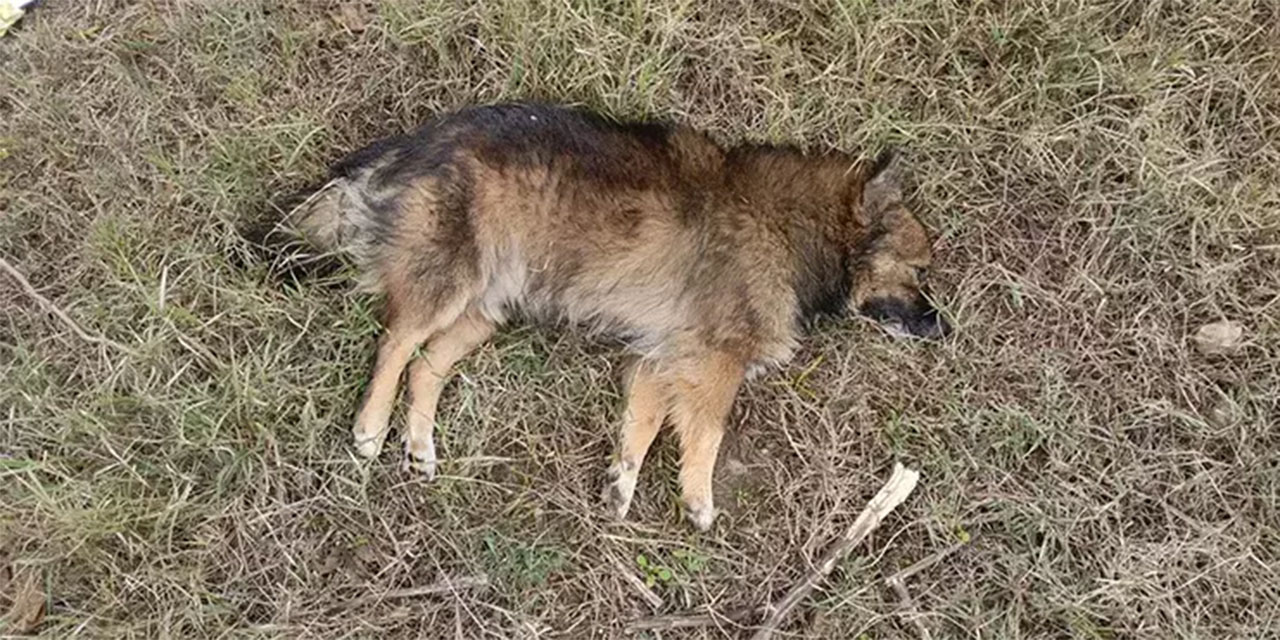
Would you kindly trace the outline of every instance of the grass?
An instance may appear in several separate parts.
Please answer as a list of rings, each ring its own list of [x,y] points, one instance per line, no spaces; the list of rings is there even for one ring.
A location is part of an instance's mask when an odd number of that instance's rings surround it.
[[[305,3],[44,3],[0,43],[0,253],[80,324],[138,352],[132,356],[85,343],[0,276],[0,555],[41,577],[49,603],[41,634],[107,637],[613,637],[648,608],[614,572],[642,554],[674,576],[658,582],[667,612],[756,604],[783,591],[851,520],[897,458],[923,471],[921,488],[793,621],[795,638],[916,637],[882,578],[963,538],[961,550],[909,580],[916,607],[936,636],[963,638],[1280,638],[1280,48],[1280,9],[1268,2],[683,2],[555,0],[496,4],[369,2],[350,10]],[[891,342],[860,321],[824,324],[791,366],[744,389],[717,479],[728,514],[709,535],[691,534],[676,510],[672,439],[661,438],[627,523],[613,524],[596,504],[618,417],[617,352],[566,333],[515,327],[467,361],[442,402],[442,477],[429,486],[402,476],[390,454],[373,466],[352,458],[346,431],[371,358],[377,306],[344,282],[273,284],[233,230],[272,198],[320,177],[327,162],[372,138],[408,128],[442,109],[512,97],[582,102],[612,114],[675,116],[723,137],[866,148],[893,142],[908,150],[917,207],[938,235],[938,289],[960,332],[942,346]],[[1245,324],[1247,345],[1233,357],[1203,358],[1188,341],[1200,324],[1226,318]],[[443,596],[349,603],[369,595],[484,572],[492,586]],[[731,627],[662,637],[733,637]]]

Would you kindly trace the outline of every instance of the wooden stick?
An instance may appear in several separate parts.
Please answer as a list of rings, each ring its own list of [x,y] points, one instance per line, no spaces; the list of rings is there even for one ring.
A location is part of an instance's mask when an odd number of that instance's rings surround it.
[[[947,557],[967,543],[957,542],[946,548],[933,553],[905,568],[885,579],[885,584],[891,588],[899,597],[901,604],[901,610],[900,615],[915,626],[922,640],[931,640],[931,633],[922,619],[906,586],[905,581],[909,578]]]
[[[39,293],[31,284],[22,273],[1,256],[0,258],[0,268],[16,280],[25,293],[57,318],[83,340],[90,343],[106,345],[130,355],[138,355],[136,352],[122,344],[101,336],[90,334],[82,328],[54,303]]]
[[[652,591],[645,583],[631,571],[626,566],[623,562],[615,558],[612,558],[612,563],[619,576],[626,582],[633,587],[636,592],[647,602],[652,609],[659,610],[663,607],[664,603],[663,599]]]
[[[905,582],[909,578],[947,557],[966,544],[963,542],[957,542],[946,548],[935,552],[899,571],[885,580],[888,585],[891,581],[898,580]]]
[[[901,610],[900,615],[913,624],[917,629],[921,640],[932,640],[931,633],[921,618],[915,606],[914,601],[901,578],[895,576],[885,580],[899,597],[901,604]]]
[[[655,616],[634,621],[627,625],[627,631],[631,633],[648,630],[664,630],[716,626],[721,623],[741,623],[761,615],[766,611],[762,605],[757,607],[743,607],[723,613],[687,614],[679,614]]]
[[[828,549],[820,561],[802,581],[793,586],[781,600],[768,608],[769,614],[757,633],[753,636],[753,640],[767,640],[772,637],[788,614],[804,599],[810,594],[817,584],[832,572],[837,564],[872,531],[877,528],[885,516],[902,503],[916,487],[920,474],[897,463],[889,479],[842,537]]]

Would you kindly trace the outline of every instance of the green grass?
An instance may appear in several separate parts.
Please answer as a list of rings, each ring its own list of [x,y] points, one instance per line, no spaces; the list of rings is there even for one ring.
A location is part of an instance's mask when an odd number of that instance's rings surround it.
[[[84,328],[128,346],[132,355],[83,342],[0,273],[0,562],[38,573],[49,600],[44,636],[613,637],[649,608],[616,572],[642,554],[672,575],[654,580],[666,613],[757,604],[784,591],[857,513],[897,459],[922,470],[921,488],[793,619],[794,638],[918,637],[883,578],[967,536],[967,545],[908,581],[917,609],[936,638],[1258,638],[1280,634],[1280,213],[1280,11],[1269,3],[873,2],[760,3],[554,0],[489,4],[376,2],[347,14],[305,3],[139,6],[46,2],[0,41],[0,254]],[[727,514],[710,534],[694,535],[678,518],[672,438],[662,437],[646,467],[628,524],[611,523],[597,503],[618,416],[617,351],[566,332],[513,327],[466,362],[441,403],[441,477],[430,486],[403,476],[392,454],[372,465],[354,459],[346,434],[372,355],[378,306],[345,283],[273,284],[234,231],[275,197],[319,178],[328,162],[375,137],[401,131],[444,109],[514,97],[580,102],[614,115],[676,117],[723,137],[861,148],[897,143],[907,152],[916,207],[937,234],[938,293],[961,331],[944,345],[891,342],[863,322],[826,322],[789,367],[744,388],[716,484]],[[1247,345],[1234,357],[1203,358],[1187,340],[1201,324],[1228,317],[1247,326]],[[451,594],[350,604],[370,595],[483,572],[492,584]],[[710,628],[662,637],[724,637],[735,630]]]

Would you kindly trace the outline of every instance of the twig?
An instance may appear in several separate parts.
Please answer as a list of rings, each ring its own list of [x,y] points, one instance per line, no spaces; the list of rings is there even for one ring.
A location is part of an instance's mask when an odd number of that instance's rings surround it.
[[[957,542],[946,548],[935,552],[899,571],[885,580],[888,585],[891,581],[898,580],[905,582],[909,578],[933,565],[950,555],[967,544],[963,542]]]
[[[722,622],[741,623],[757,617],[765,612],[765,608],[762,606],[738,608],[722,614],[716,613],[694,614],[676,614],[651,617],[633,621],[627,625],[627,631],[632,633],[640,631],[653,630],[662,630],[716,626]]]
[[[85,342],[105,345],[123,352],[129,355],[136,356],[137,352],[122,344],[105,337],[88,333],[55,304],[36,290],[21,272],[2,257],[0,257],[0,268],[10,275],[20,286],[26,294],[55,316]]]
[[[915,606],[914,601],[901,578],[894,576],[885,581],[895,591],[901,602],[901,615],[916,626],[921,640],[931,640],[931,634],[921,618]]]
[[[626,582],[633,587],[636,592],[647,602],[652,609],[659,610],[663,607],[664,603],[663,599],[652,591],[643,581],[627,568],[625,564],[616,558],[612,558],[612,563],[619,576]]]
[[[487,587],[491,583],[485,574],[450,579],[446,579],[427,585],[392,590],[385,592],[360,598],[350,601],[342,606],[350,607],[379,602],[386,600],[409,598],[450,593],[461,590]]]
[[[923,621],[906,586],[905,581],[909,578],[947,557],[967,543],[958,542],[946,548],[935,552],[899,571],[893,575],[885,579],[885,584],[895,592],[901,601],[901,615],[916,627],[922,640],[931,640],[931,634],[927,626]]]
[[[872,531],[878,527],[883,518],[904,501],[914,489],[919,479],[919,474],[904,467],[900,463],[895,466],[889,479],[838,542],[828,549],[818,564],[803,580],[792,587],[782,599],[768,608],[769,614],[763,624],[754,636],[752,640],[767,640],[772,637],[788,614],[815,588],[817,584],[832,572],[837,564]]]

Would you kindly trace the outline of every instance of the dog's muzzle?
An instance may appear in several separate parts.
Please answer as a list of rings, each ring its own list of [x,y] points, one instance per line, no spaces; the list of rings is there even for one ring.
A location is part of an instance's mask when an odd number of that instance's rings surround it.
[[[892,298],[878,298],[869,300],[861,306],[860,312],[882,324],[891,333],[897,335],[907,335],[927,339],[941,339],[950,333],[952,329],[950,325],[926,299],[922,296],[913,302],[906,302]]]

